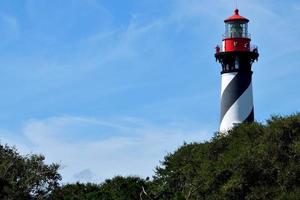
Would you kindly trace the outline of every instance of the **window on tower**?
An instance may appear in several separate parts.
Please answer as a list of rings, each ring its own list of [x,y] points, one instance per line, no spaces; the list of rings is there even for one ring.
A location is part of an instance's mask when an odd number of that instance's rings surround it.
[[[231,21],[232,22],[227,22],[225,25],[225,37],[228,38],[247,38],[249,37],[248,32],[248,26],[247,22]]]

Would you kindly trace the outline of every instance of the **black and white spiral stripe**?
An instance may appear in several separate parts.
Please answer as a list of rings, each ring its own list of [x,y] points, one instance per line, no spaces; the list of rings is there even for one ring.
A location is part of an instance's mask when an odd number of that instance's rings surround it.
[[[240,71],[238,72],[230,72],[222,74],[222,80],[221,103],[221,118],[220,131],[225,132],[233,128],[235,124],[246,122],[250,122],[254,121],[254,108],[253,103],[252,80],[252,71]]]

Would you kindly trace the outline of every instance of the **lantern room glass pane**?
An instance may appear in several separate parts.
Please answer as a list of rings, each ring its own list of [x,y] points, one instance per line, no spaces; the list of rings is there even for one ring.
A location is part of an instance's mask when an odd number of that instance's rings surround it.
[[[242,22],[227,22],[225,25],[225,37],[228,38],[247,38],[249,37],[248,32],[248,23]]]

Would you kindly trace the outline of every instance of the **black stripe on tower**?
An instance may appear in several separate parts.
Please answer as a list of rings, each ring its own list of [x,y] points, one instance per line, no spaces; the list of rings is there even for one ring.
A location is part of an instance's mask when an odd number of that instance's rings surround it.
[[[221,98],[221,123],[223,119],[227,112],[231,107],[242,95],[249,87],[252,81],[252,74],[251,70],[250,72],[244,71],[246,72],[238,72],[235,76],[227,86],[224,91]],[[247,119],[247,121],[254,121],[254,113],[252,108],[252,111]]]
[[[244,122],[254,122],[254,107],[252,107],[252,109],[249,115]]]

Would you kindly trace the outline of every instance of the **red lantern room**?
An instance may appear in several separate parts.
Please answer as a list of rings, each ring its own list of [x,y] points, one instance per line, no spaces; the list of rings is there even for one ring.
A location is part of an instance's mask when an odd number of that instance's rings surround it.
[[[251,71],[251,66],[253,62],[257,60],[259,56],[258,51],[256,47],[251,46],[251,41],[250,36],[248,33],[248,26],[249,20],[246,18],[239,15],[239,11],[237,8],[234,12],[234,15],[224,20],[225,24],[225,33],[222,42],[222,46],[217,46],[215,56],[217,60],[222,64],[222,69],[221,74],[225,73],[241,71]]]
[[[248,33],[248,24],[249,20],[246,18],[239,15],[239,11],[237,8],[234,12],[234,15],[224,20],[225,24],[225,34],[223,39],[222,48],[222,52],[243,51],[250,51],[250,40],[251,42],[250,36]]]

